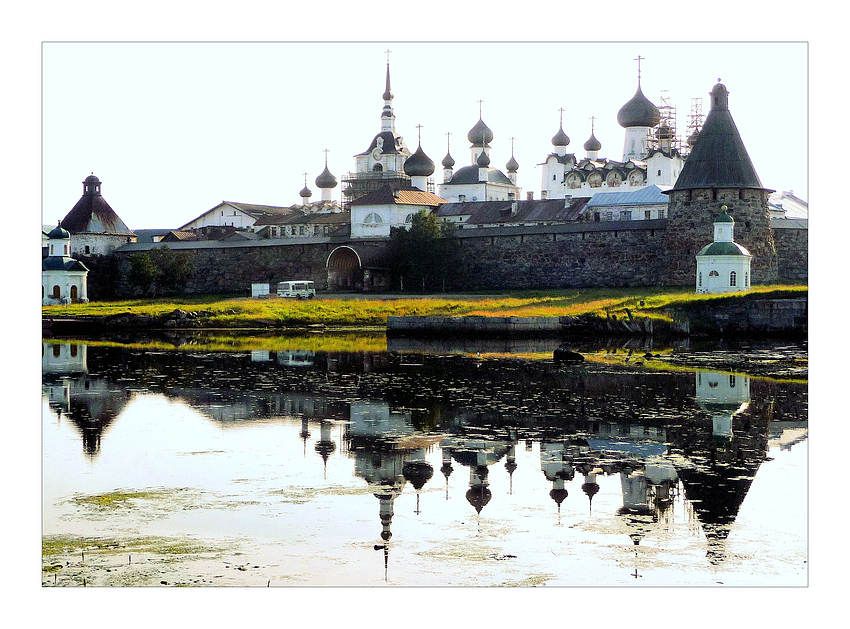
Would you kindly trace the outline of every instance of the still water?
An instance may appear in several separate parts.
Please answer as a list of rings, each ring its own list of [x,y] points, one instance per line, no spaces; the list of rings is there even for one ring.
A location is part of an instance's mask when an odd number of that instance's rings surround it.
[[[44,585],[175,585],[298,586],[314,585],[539,586],[807,585],[807,385],[723,372],[648,369],[645,365],[590,362],[558,368],[544,354],[278,350],[223,352],[149,350],[45,340],[43,348],[43,536],[63,549],[45,555]]]

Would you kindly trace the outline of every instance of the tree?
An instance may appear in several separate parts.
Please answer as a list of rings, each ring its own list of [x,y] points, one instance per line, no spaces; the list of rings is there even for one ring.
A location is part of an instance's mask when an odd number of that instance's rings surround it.
[[[161,248],[154,248],[147,252],[134,253],[130,257],[129,281],[144,293],[153,296],[172,294],[176,294],[182,291],[188,278],[194,270],[194,265],[190,254],[185,251],[174,251],[164,244]]]
[[[459,248],[453,229],[438,226],[435,214],[423,212],[413,215],[409,229],[403,228],[395,228],[391,230],[389,246],[390,267],[394,283],[400,288],[419,289],[423,292],[429,290],[446,290],[448,284],[452,283],[459,256]]]

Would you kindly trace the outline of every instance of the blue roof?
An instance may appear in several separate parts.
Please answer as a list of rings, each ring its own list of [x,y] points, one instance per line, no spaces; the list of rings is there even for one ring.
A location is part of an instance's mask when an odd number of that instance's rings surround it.
[[[667,205],[669,198],[667,195],[663,194],[660,187],[656,185],[652,185],[633,192],[599,192],[594,195],[588,203],[586,207],[601,207],[624,206],[647,205],[656,205],[660,204]]]

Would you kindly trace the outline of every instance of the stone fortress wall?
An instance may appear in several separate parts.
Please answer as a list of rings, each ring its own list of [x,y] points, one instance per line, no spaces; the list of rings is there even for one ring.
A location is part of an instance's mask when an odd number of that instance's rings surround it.
[[[665,277],[670,264],[670,256],[665,248],[667,220],[564,224],[534,227],[466,229],[458,232],[462,255],[461,290],[513,289],[651,286],[669,284]],[[250,283],[294,279],[313,280],[319,290],[327,284],[327,258],[335,248],[353,241],[327,238],[309,238],[301,240],[287,239],[245,243],[232,243],[211,241],[170,243],[172,249],[190,251],[196,268],[185,288],[186,293],[250,293]],[[780,281],[806,281],[808,276],[807,261],[808,229],[773,229]],[[129,255],[160,245],[136,243],[116,251],[120,294],[128,294]],[[681,277],[681,285],[694,284],[694,274]],[[754,273],[754,283],[767,283]],[[712,235],[709,231],[705,238],[707,245]]]

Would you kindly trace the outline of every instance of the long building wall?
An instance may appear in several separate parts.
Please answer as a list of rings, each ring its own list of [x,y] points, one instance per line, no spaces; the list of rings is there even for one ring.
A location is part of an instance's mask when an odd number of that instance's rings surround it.
[[[666,220],[586,223],[532,227],[466,229],[458,232],[462,255],[460,290],[507,289],[543,289],[583,287],[649,286],[663,284],[668,258],[665,247]],[[318,289],[325,287],[327,280],[327,259],[333,249],[350,241],[327,238],[313,238],[296,241],[288,240],[237,243],[202,242],[170,243],[171,248],[192,253],[195,270],[186,286],[186,293],[249,293],[252,282],[304,279],[314,281]],[[775,239],[781,280],[807,281],[807,229],[776,229]],[[133,243],[116,252],[120,277],[118,288],[121,294],[132,293],[128,280],[129,255],[160,245]]]

